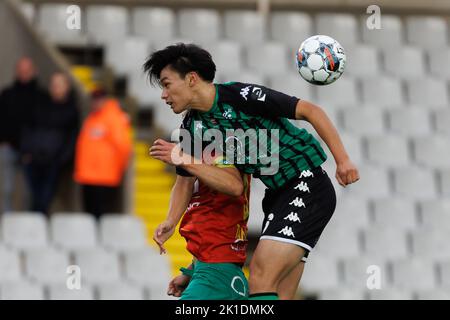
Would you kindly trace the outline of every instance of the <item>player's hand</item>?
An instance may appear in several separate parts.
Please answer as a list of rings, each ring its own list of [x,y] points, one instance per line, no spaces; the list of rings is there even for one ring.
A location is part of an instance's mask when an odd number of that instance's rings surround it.
[[[336,174],[336,178],[339,184],[344,187],[359,180],[360,176],[358,170],[354,164],[348,159],[349,160],[342,161],[344,162],[337,163]]]
[[[182,293],[188,285],[191,278],[187,275],[181,274],[176,277],[169,282],[169,286],[168,289],[167,294],[171,296],[180,297]]]
[[[164,248],[164,244],[173,234],[175,230],[175,225],[166,220],[166,221],[162,222],[157,228],[154,233],[153,239],[158,245],[160,249],[160,254],[162,254],[166,253],[166,249]]]
[[[150,156],[156,159],[164,162],[170,165],[180,165],[184,163],[189,160],[184,154],[181,150],[178,145],[174,143],[168,142],[162,139],[157,139],[153,144],[150,150]]]

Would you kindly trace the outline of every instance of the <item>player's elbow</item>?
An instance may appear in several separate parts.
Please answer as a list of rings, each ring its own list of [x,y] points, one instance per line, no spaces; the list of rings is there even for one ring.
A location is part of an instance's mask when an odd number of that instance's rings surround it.
[[[309,121],[314,118],[321,109],[320,107],[312,103],[305,100],[300,100],[297,105],[296,112],[296,119],[299,120],[304,120]]]

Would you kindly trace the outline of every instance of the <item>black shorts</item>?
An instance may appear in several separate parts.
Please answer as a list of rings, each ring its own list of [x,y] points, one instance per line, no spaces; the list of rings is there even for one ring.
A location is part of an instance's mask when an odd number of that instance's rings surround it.
[[[315,246],[321,234],[334,213],[336,205],[336,195],[334,187],[330,179],[325,171],[320,166],[311,170],[304,170],[298,178],[292,180],[280,189],[275,190],[267,189],[262,204],[263,211],[265,216],[262,227],[262,231],[260,239],[267,239],[295,244],[305,249],[306,253],[303,261],[305,261],[308,254]]]

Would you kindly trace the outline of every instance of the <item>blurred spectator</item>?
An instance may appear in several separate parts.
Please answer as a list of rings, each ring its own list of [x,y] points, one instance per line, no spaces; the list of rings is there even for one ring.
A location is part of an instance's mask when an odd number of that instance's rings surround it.
[[[3,206],[2,211],[4,212],[12,210],[12,198],[15,187],[16,175],[19,170],[19,152],[22,130],[25,124],[29,122],[34,113],[36,103],[42,99],[43,91],[39,88],[36,76],[36,70],[32,60],[29,58],[25,57],[17,61],[15,75],[16,78],[14,83],[2,91],[0,95],[0,154],[3,166],[2,189],[1,201]]]
[[[84,210],[95,215],[98,219],[103,213],[116,211],[115,203],[118,197],[118,191],[131,154],[131,136],[129,118],[121,109],[118,101],[112,98],[107,97],[104,90],[98,89],[92,94],[91,111],[84,122],[76,145],[75,168],[74,177],[75,181],[82,185],[82,191]]]
[[[26,178],[32,197],[31,210],[48,213],[58,182],[61,172],[65,166],[73,160],[74,148],[79,126],[79,114],[75,94],[71,89],[69,79],[62,73],[54,73],[50,79],[49,92],[37,104],[35,111],[28,124],[24,127],[21,144],[22,161],[24,165]]]

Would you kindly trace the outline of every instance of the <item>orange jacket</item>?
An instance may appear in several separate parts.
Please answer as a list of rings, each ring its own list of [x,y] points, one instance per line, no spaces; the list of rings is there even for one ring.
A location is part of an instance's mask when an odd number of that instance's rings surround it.
[[[121,109],[117,100],[113,99],[107,99],[104,105],[100,110],[90,113],[84,122],[78,138],[76,148],[74,180],[81,184],[85,184],[107,186],[118,186],[126,169],[131,153],[131,136],[130,125],[128,117]]]

